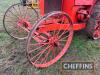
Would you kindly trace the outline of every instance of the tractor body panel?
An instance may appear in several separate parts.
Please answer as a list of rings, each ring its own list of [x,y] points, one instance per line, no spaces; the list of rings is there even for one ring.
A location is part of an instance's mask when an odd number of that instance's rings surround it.
[[[75,5],[93,5],[94,0],[75,0]]]
[[[44,12],[46,13],[54,11],[60,11],[61,9],[62,4],[62,0],[44,0],[45,3],[44,4],[45,7]]]
[[[84,8],[86,9],[82,12],[84,12],[83,15],[86,14],[87,11],[91,11],[90,10],[93,5],[95,0],[40,0],[39,6],[40,4],[40,9],[41,15],[43,15],[50,12],[55,11],[63,11],[67,13],[68,13],[68,14],[72,20],[73,22],[77,23],[78,21],[77,15],[78,11],[82,8]],[[89,14],[88,12],[87,14]]]
[[[62,4],[62,0],[41,0],[39,1],[40,11],[41,15],[43,15],[50,12],[55,11],[61,11]]]

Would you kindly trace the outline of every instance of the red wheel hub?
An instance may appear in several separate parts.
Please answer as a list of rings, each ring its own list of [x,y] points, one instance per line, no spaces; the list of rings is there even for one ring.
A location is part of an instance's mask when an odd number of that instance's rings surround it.
[[[17,23],[18,27],[23,27],[30,30],[32,27],[32,26],[28,20],[30,19],[27,17],[25,18],[19,18],[19,19]]]
[[[34,25],[31,32],[29,34],[27,42],[27,52],[29,61],[36,67],[38,67],[42,68],[47,67],[57,62],[67,51],[71,43],[73,36],[73,26],[72,22],[70,18],[66,13],[58,11],[54,12],[49,13],[51,14],[46,15],[38,20]],[[63,16],[66,18],[62,19],[62,17]],[[55,18],[55,22],[52,21],[54,21],[53,18]],[[37,31],[37,33],[39,34],[35,35]],[[45,21],[45,25],[44,27],[44,23]],[[68,26],[65,24],[69,24]],[[60,21],[57,20],[61,19],[60,20]],[[65,25],[66,27],[63,26]]]
[[[58,42],[59,40],[57,36],[52,36],[54,37],[50,37],[49,40],[49,44],[52,46],[57,46],[58,44]]]

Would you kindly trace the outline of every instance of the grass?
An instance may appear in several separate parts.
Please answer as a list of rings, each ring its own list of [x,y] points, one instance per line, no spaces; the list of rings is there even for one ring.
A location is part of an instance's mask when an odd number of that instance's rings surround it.
[[[4,13],[7,9],[8,7],[17,2],[19,1],[17,0],[2,0],[0,3],[0,28],[4,28],[2,26],[2,21]]]
[[[60,67],[61,69],[61,61],[93,61],[97,60],[96,61],[100,60],[100,40],[93,41],[93,40],[87,38],[87,37],[84,33],[84,32],[75,34],[72,42],[71,46],[68,51],[64,56],[62,59],[61,59],[55,64],[45,69],[38,69],[32,66],[28,61],[25,54],[25,40],[24,42],[20,41],[15,41],[8,36],[5,32],[0,32],[0,75],[4,74],[13,75],[78,75],[76,74],[81,75],[92,75],[92,73],[91,72],[77,71],[79,72],[75,71],[76,72],[71,71],[61,72]],[[17,2],[15,1],[17,0],[2,0],[0,3],[0,29],[3,29],[2,24],[2,18],[4,13],[8,7],[9,6]],[[99,64],[99,62],[96,63]],[[100,67],[99,68],[100,70]]]
[[[77,51],[77,55],[82,58],[87,59],[95,57],[98,58],[100,58],[99,54],[100,56],[100,40],[92,40],[85,37],[87,35],[82,34],[84,35],[76,35],[74,38],[73,43],[71,49],[72,47],[72,50],[76,49]],[[87,57],[88,57],[89,58],[87,58]]]

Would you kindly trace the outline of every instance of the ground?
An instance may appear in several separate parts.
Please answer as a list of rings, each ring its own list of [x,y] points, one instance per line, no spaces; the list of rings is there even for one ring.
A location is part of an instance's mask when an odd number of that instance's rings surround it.
[[[62,59],[61,59],[55,64],[47,68],[41,69],[36,68],[30,64],[26,57],[25,50],[26,50],[25,46],[26,48],[25,40],[21,41],[15,40],[11,38],[11,37],[6,34],[3,28],[2,21],[4,12],[5,12],[9,5],[10,6],[12,4],[16,3],[16,0],[3,0],[1,1],[0,2],[0,75],[87,75],[85,74],[90,75],[100,75],[100,40],[92,40],[88,38],[84,31],[76,32],[74,36],[73,41],[70,48],[69,48],[68,52],[64,55]],[[61,71],[61,61],[93,61],[95,64],[95,70],[94,72],[90,71]]]

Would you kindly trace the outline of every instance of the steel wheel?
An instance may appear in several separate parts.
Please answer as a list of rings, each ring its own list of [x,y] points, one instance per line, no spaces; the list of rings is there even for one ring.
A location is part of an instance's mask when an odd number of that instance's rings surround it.
[[[24,6],[19,3],[15,4],[9,7],[5,13],[4,16],[3,21],[3,25],[7,33],[12,37],[16,39],[26,39],[29,31],[30,31],[32,27],[32,23],[33,25],[34,23],[38,18],[38,14],[36,10],[31,8],[29,5]]]
[[[96,39],[100,39],[100,12],[98,13],[97,14],[97,18],[96,16],[97,20],[96,18],[96,24],[94,28],[93,38],[96,40]]]
[[[27,42],[27,55],[30,62],[36,67],[41,67],[39,68],[47,67],[53,64],[59,60],[67,51],[71,43],[73,35],[72,22],[70,18],[66,13],[58,11],[54,11],[56,12],[52,12],[46,15],[40,19],[35,23],[33,28],[29,34]],[[69,25],[68,30],[61,25],[66,24],[68,23]],[[58,26],[55,26],[55,24],[58,24]]]
[[[94,40],[99,39],[100,39],[100,4],[97,0],[97,2],[98,4],[99,3],[98,5],[97,3],[94,8],[94,9],[90,18],[87,25],[86,31],[88,32],[89,36],[93,38]]]

